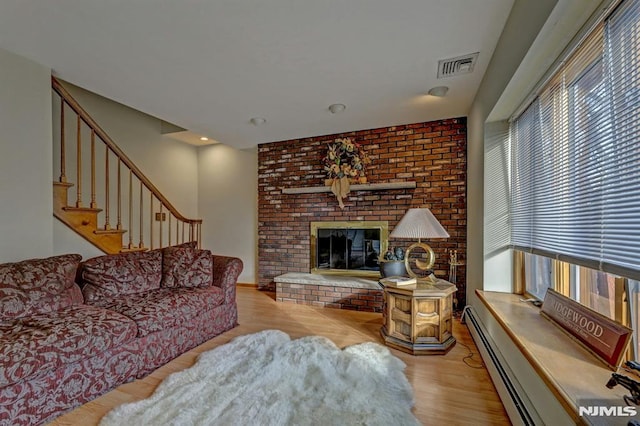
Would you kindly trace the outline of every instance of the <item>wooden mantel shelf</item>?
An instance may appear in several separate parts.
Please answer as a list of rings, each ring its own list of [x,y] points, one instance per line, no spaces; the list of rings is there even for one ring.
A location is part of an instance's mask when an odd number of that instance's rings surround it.
[[[381,190],[404,189],[413,189],[417,186],[415,181],[408,181],[404,182],[375,183],[369,184],[356,184],[350,185],[351,191],[372,191]],[[312,187],[305,187],[283,188],[282,191],[283,194],[292,194],[315,193],[331,192],[331,186],[314,186]]]

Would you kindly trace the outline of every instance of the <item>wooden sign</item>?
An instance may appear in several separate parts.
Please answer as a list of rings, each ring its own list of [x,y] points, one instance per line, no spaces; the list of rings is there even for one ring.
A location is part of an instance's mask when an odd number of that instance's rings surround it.
[[[610,367],[614,369],[618,367],[630,341],[632,330],[597,312],[590,309],[567,297],[551,289],[548,289],[542,307],[541,314],[563,329],[601,359]]]

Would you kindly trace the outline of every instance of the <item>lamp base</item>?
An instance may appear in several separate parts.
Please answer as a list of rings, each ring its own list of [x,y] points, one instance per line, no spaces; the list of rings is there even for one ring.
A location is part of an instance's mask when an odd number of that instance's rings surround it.
[[[434,271],[429,271],[427,275],[424,277],[422,279],[432,284],[436,283],[438,279],[433,272]]]
[[[405,255],[405,266],[407,273],[410,277],[421,277],[413,271],[411,265],[411,261],[414,260],[416,268],[420,271],[428,271],[432,269],[435,264],[435,253],[431,247],[424,243],[419,242],[411,245],[407,248]],[[427,256],[427,260],[423,261],[417,258],[413,259],[411,257],[411,252],[418,248],[424,250]]]

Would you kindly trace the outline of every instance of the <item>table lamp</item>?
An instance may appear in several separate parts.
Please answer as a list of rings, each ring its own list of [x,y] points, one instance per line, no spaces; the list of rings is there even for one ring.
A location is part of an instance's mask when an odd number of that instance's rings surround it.
[[[428,208],[410,208],[405,214],[389,236],[392,238],[417,239],[418,242],[410,245],[406,250],[405,257],[405,265],[407,273],[410,277],[419,277],[413,270],[411,264],[412,260],[415,261],[415,266],[422,271],[428,271],[432,269],[435,263],[435,253],[429,245],[421,242],[422,238],[448,238],[449,235]],[[412,251],[417,248],[424,250],[428,259],[424,261],[417,258],[412,259],[410,255]],[[435,279],[431,271],[428,278],[434,281]]]

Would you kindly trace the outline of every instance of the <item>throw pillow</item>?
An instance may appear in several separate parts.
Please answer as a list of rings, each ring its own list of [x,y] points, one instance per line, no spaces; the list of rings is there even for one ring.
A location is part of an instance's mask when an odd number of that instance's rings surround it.
[[[12,319],[34,314],[43,314],[55,311],[70,306],[74,303],[73,293],[74,281],[76,270],[82,258],[79,254],[68,254],[41,259],[34,259],[0,265],[0,319]]]
[[[162,287],[206,287],[212,285],[213,279],[213,260],[212,253],[208,250],[201,250],[189,248],[169,247],[164,249],[162,273]]]
[[[171,246],[156,249],[154,249],[162,252],[164,257],[164,254],[167,249],[182,248],[197,249],[198,242],[196,241],[190,241],[188,242],[187,242]]]
[[[82,280],[85,285],[82,290],[86,301],[95,301],[106,296],[140,293],[159,288],[162,275],[162,253],[158,250],[143,252],[133,252],[102,256],[90,259],[83,263],[82,270]]]
[[[191,241],[187,242],[175,245],[170,247],[167,247],[164,249],[173,247],[174,248],[184,248],[197,249],[198,242],[196,241]]]

